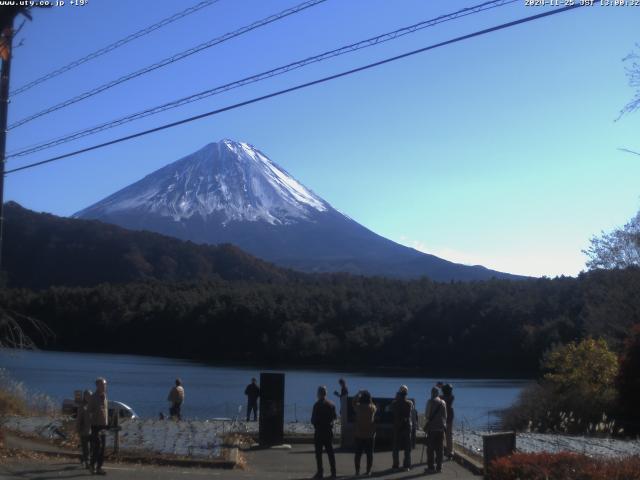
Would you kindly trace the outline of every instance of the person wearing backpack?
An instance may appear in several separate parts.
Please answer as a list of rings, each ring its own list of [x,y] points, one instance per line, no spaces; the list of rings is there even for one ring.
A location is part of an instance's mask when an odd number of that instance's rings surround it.
[[[354,459],[356,476],[360,475],[361,456],[364,451],[366,458],[366,475],[371,476],[373,457],[374,442],[376,429],[375,422],[376,407],[369,392],[365,390],[359,392],[353,400],[353,406],[355,414],[355,429],[354,433],[355,445],[355,455]]]
[[[451,460],[453,457],[453,427],[454,413],[453,404],[455,397],[452,392],[453,388],[452,385],[447,383],[441,387],[442,393],[440,397],[445,402],[447,409],[446,431],[445,435],[446,439],[445,455]]]
[[[411,467],[411,439],[413,402],[407,399],[408,391],[408,386],[402,385],[396,395],[395,399],[390,405],[393,416],[393,445],[392,458],[393,462],[392,469],[396,470],[399,469],[399,449],[404,450],[403,468],[408,471]]]
[[[432,473],[435,471],[440,472],[442,469],[442,465],[444,445],[444,438],[447,421],[447,410],[446,403],[439,396],[439,389],[434,386],[431,390],[431,397],[427,402],[425,414],[426,422],[425,427],[427,451],[427,472]],[[435,469],[434,466],[434,453],[435,455]]]

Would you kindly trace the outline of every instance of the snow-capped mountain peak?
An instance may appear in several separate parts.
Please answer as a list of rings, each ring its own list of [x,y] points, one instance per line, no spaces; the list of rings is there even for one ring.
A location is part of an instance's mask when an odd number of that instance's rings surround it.
[[[145,213],[169,217],[178,222],[197,215],[205,219],[213,215],[224,225],[234,221],[263,221],[273,225],[283,225],[310,218],[314,213],[327,211],[332,208],[323,200],[296,180],[283,169],[256,148],[247,143],[224,139],[218,142],[209,144],[198,151],[162,168],[133,184],[78,213],[75,217],[99,217],[134,211],[138,214]]]

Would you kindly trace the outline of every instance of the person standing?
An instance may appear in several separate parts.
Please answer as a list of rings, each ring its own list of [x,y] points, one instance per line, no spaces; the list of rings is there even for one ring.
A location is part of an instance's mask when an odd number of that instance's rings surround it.
[[[427,472],[431,472],[435,471],[440,472],[442,468],[444,433],[447,421],[447,410],[446,403],[439,396],[439,389],[434,386],[431,390],[431,397],[427,402],[425,414],[426,422],[425,428],[427,449]],[[434,452],[436,467],[434,470]]]
[[[91,425],[91,456],[90,469],[91,473],[102,475],[106,474],[102,467],[104,459],[106,440],[106,434],[109,422],[108,404],[107,393],[106,394],[107,383],[106,379],[100,377],[96,379],[96,391],[90,398],[88,405],[89,416]]]
[[[447,383],[441,387],[442,393],[440,397],[445,403],[447,408],[446,409],[447,414],[445,435],[446,441],[445,454],[450,461],[453,457],[453,427],[454,413],[453,404],[455,397],[452,392],[453,386]]]
[[[244,393],[247,397],[247,408],[246,421],[249,422],[251,413],[253,410],[253,422],[257,421],[258,401],[259,396],[260,398],[260,389],[257,383],[256,378],[252,378],[250,384],[246,388]]]
[[[411,437],[413,410],[413,402],[407,399],[408,391],[408,387],[402,384],[394,400],[391,404],[391,408],[393,415],[393,445],[392,458],[393,462],[392,469],[399,469],[399,449],[404,450],[403,468],[408,471],[411,467]]]
[[[169,411],[170,415],[170,418],[177,418],[177,420],[181,420],[181,407],[184,401],[185,397],[185,391],[181,379],[177,378],[175,381],[175,385],[171,388],[167,399],[170,403],[170,407]]]
[[[355,455],[354,459],[356,476],[360,475],[361,456],[364,451],[367,463],[366,470],[367,477],[371,475],[375,434],[375,421],[376,407],[372,400],[370,393],[366,391],[361,391],[354,397],[353,404],[355,415],[355,430],[354,434],[355,440]]]
[[[338,397],[341,401],[343,397],[347,397],[348,395],[348,390],[345,379],[344,378],[340,378],[338,382],[340,386],[340,390],[339,393],[336,389],[333,394]]]
[[[80,439],[81,455],[80,463],[84,465],[88,470],[90,467],[90,456],[91,434],[91,423],[90,414],[88,407],[92,394],[91,390],[84,390],[82,398],[82,402],[78,407],[76,418],[76,429]]]
[[[340,412],[342,415],[343,411],[343,400],[344,398],[345,402],[348,397],[348,390],[345,379],[344,378],[340,378],[338,382],[340,386],[340,391],[335,390],[334,395],[338,397],[338,400],[340,408]]]
[[[327,389],[323,386],[319,386],[317,392],[317,401],[314,405],[312,413],[311,422],[314,427],[314,441],[317,472],[313,478],[318,479],[323,479],[323,466],[322,453],[324,447],[328,456],[331,472],[331,478],[336,478],[336,470],[335,457],[333,447],[333,425],[337,417],[335,405],[331,401],[327,399]]]

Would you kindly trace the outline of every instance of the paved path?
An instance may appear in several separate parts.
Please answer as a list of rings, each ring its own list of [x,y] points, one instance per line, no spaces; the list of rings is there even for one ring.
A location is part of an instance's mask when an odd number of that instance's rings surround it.
[[[107,478],[123,480],[165,480],[208,477],[223,479],[310,479],[315,471],[314,467],[313,446],[304,445],[294,445],[291,450],[259,450],[243,452],[246,462],[245,469],[226,470],[216,469],[161,467],[121,463],[117,464],[106,463]],[[24,460],[10,459],[0,465],[0,480],[34,480],[77,479],[85,477],[100,478],[92,476],[75,461],[64,459],[51,458],[42,460]],[[390,466],[391,456],[389,451],[375,454],[373,479],[405,479],[426,478],[423,465],[419,465],[407,472],[391,472],[386,469]],[[427,476],[435,480],[468,479],[480,479],[461,466],[453,462],[445,462],[442,473]],[[353,478],[353,454],[348,452],[343,453],[339,452],[336,456],[337,460],[338,478]],[[413,452],[419,456],[419,449]]]

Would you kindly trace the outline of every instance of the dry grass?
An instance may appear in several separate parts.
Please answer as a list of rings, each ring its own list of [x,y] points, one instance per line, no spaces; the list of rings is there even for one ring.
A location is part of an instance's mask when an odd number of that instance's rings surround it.
[[[255,442],[255,438],[251,435],[236,433],[229,433],[223,437],[223,445],[230,447],[236,447],[242,449],[250,448]]]
[[[13,393],[5,390],[0,390],[0,418],[9,415],[26,415],[30,412],[27,403],[24,399]]]
[[[37,415],[51,415],[55,413],[55,404],[48,396],[30,393],[22,383],[14,381],[5,369],[0,368],[0,458],[38,458],[27,453],[22,453],[5,447],[3,430],[4,430],[4,419],[8,416],[16,415],[20,416]]]
[[[25,415],[29,412],[27,406],[23,399],[9,392],[0,389],[0,457],[5,454],[3,418],[8,415]]]
[[[517,480],[521,479],[538,480],[640,480],[640,456],[635,456],[619,459],[599,459],[573,453],[566,452],[557,454],[543,453],[518,453],[508,457],[504,457],[496,460],[489,466],[487,479],[495,480]]]
[[[238,451],[237,460],[236,464],[234,468],[242,470],[246,470],[248,466],[247,460],[245,456],[242,451]]]
[[[6,398],[5,411],[1,402],[0,405],[0,419],[6,415],[54,415],[59,410],[56,404],[51,398],[46,395],[30,391],[25,387],[23,383],[15,381],[5,369],[0,368],[0,401]]]

